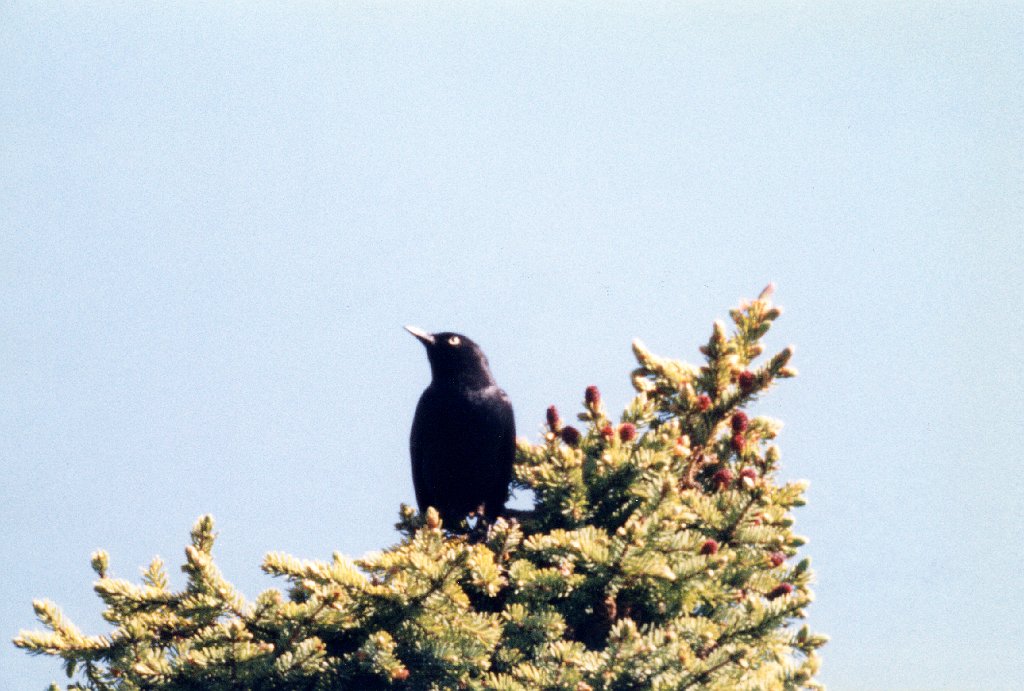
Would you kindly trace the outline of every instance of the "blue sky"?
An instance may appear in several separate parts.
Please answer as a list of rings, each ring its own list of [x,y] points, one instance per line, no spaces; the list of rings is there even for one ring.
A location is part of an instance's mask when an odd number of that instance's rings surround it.
[[[1015,3],[784,3],[769,9],[743,4],[424,4],[5,3],[0,9],[0,517],[2,638],[34,626],[31,598],[51,597],[87,632],[104,631],[87,557],[106,547],[116,576],[133,577],[156,553],[177,569],[191,522],[207,511],[218,520],[218,563],[250,597],[275,584],[257,569],[267,550],[323,559],[335,549],[354,556],[392,543],[398,503],[413,500],[405,442],[415,403],[430,374],[421,348],[401,325],[462,331],[482,344],[516,407],[520,435],[537,439],[546,405],[575,409],[587,384],[598,384],[612,408],[629,400],[630,340],[639,336],[653,351],[694,361],[714,319],[773,280],[786,313],[767,339],[772,348],[795,343],[801,376],[778,387],[757,410],[782,420],[783,477],[810,479],[809,504],[796,515],[819,578],[809,623],[831,637],[820,678],[832,689],[1018,689],[1024,683],[1020,461],[1024,271],[1024,7]],[[0,688],[32,689],[63,678],[58,665],[0,645]]]

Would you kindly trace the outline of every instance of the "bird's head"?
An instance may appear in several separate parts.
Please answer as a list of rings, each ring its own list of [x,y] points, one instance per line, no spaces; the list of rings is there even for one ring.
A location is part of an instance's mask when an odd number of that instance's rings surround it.
[[[479,388],[493,385],[494,381],[489,369],[488,360],[478,345],[470,339],[460,334],[449,332],[429,333],[416,327],[406,326],[406,330],[415,336],[425,346],[430,364],[434,382]]]

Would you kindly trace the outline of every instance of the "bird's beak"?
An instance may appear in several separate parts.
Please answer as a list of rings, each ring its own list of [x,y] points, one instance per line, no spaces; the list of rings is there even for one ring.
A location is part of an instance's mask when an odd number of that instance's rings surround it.
[[[425,345],[427,346],[431,346],[435,344],[435,339],[433,335],[419,328],[412,326],[405,326],[404,328],[413,335]]]

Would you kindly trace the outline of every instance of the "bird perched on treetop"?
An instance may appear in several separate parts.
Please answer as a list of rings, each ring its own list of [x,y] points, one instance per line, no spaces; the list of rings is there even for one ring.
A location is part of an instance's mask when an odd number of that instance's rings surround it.
[[[418,328],[407,326],[407,330],[423,343],[426,348],[433,379],[421,396],[414,417],[410,438],[410,449],[414,489],[421,514],[431,506],[435,507],[448,528],[455,528],[468,513],[480,510],[489,521],[504,512],[515,453],[515,426],[512,406],[506,394],[496,383],[489,369],[489,363],[479,346],[467,337],[449,332],[430,334]]]

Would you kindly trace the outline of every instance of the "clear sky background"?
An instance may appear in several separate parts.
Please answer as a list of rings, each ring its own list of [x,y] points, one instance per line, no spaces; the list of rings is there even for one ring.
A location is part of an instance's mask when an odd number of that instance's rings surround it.
[[[406,433],[429,372],[422,348],[401,325],[461,331],[481,343],[515,404],[520,434],[536,440],[547,404],[577,410],[585,385],[597,384],[614,410],[630,398],[631,338],[641,337],[654,352],[695,361],[713,320],[772,280],[785,313],[767,340],[774,349],[793,342],[801,377],[783,382],[757,409],[782,420],[783,479],[810,479],[809,503],[796,517],[819,578],[809,623],[829,636],[821,679],[835,691],[1024,688],[1022,417],[1024,202],[1024,7],[1021,3],[728,3],[302,3],[298,4],[3,2],[0,16],[0,636],[35,627],[31,598],[50,597],[89,633],[105,632],[87,558],[98,546],[110,550],[114,575],[134,578],[156,553],[170,564],[176,584],[189,527],[205,511],[217,518],[220,567],[250,597],[276,584],[258,570],[263,553],[280,549],[309,559],[358,554],[393,543],[398,504],[412,501]],[[31,658],[0,641],[0,689],[39,689],[63,676],[57,661]]]

